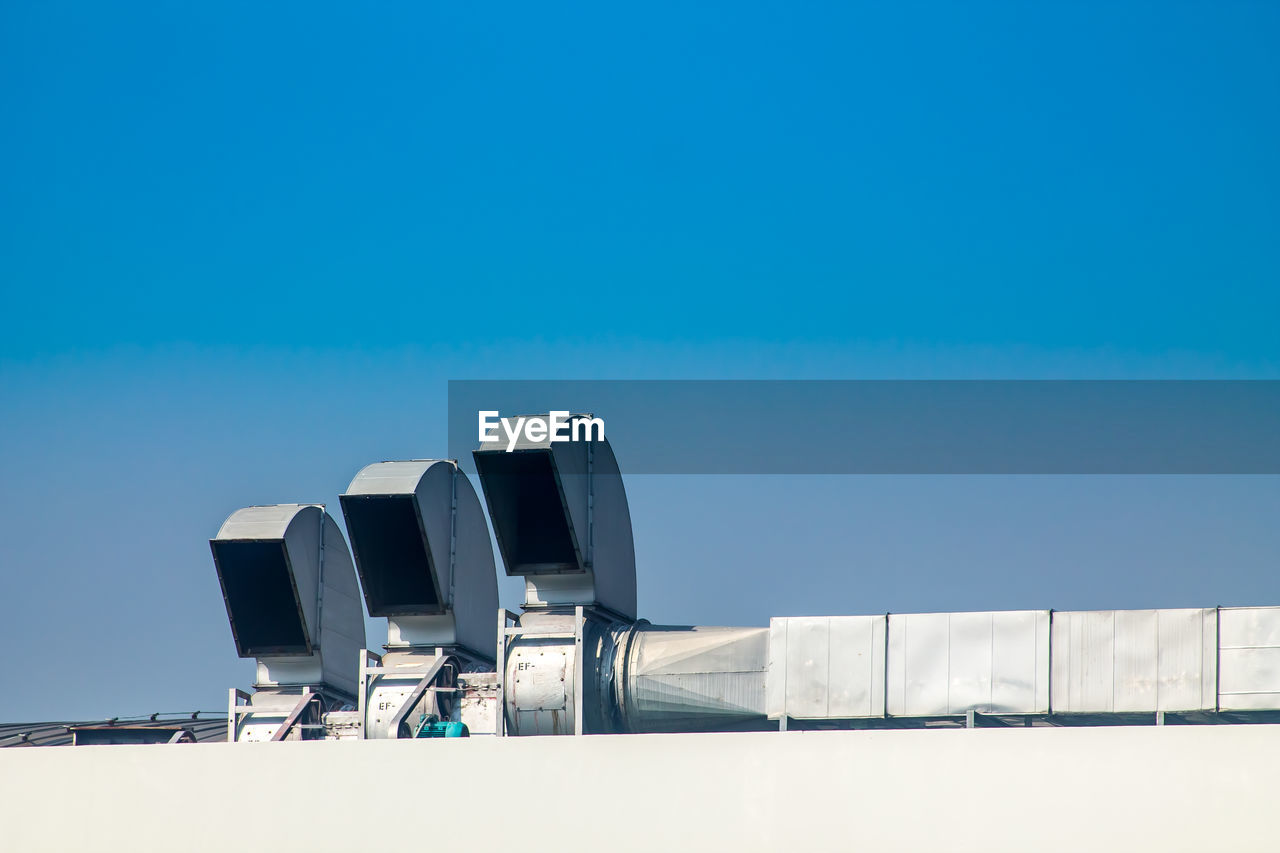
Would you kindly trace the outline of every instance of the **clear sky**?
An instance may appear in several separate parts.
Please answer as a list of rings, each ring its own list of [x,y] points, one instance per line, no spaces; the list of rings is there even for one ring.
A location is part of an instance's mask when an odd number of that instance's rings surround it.
[[[445,381],[458,378],[1280,378],[1280,6],[1270,2],[1126,3],[643,4],[631,6],[497,4],[12,4],[0,10],[0,590],[0,719],[49,719],[225,707],[225,688],[251,682],[251,666],[236,659],[206,540],[242,504],[335,499],[363,463],[445,453]],[[641,614],[654,621],[764,624],[769,615],[923,610],[1280,604],[1280,485],[1275,478],[703,478],[637,477],[629,482],[638,553]],[[383,643],[385,626],[370,620],[369,644]],[[518,605],[518,586],[503,584],[506,605]]]

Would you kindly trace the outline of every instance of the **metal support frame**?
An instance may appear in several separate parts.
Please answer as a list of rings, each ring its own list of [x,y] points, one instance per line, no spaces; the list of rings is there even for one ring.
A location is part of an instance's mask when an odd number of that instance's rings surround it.
[[[411,737],[411,734],[404,734],[408,731],[405,721],[411,710],[416,707],[420,700],[430,692],[434,692],[434,682],[446,665],[450,664],[456,659],[446,656],[437,656],[425,675],[420,680],[392,718],[389,727],[395,738]],[[438,710],[438,700],[433,696],[432,706]]]
[[[519,618],[517,614],[504,608],[499,608],[496,654],[496,670],[497,698],[498,706],[496,715],[495,736],[500,737],[506,737],[505,712],[505,668],[507,640]]]
[[[367,735],[365,722],[369,677],[370,673],[376,668],[380,668],[382,656],[367,649],[362,649],[359,658],[359,678],[357,694],[357,707],[360,739],[366,739]]]
[[[229,693],[228,726],[227,738],[228,742],[237,742],[239,733],[242,715],[252,708],[248,704],[251,699],[251,694],[237,688],[230,688]]]
[[[314,703],[319,704],[319,694],[312,691],[306,690],[288,716],[270,740],[274,742],[284,741],[301,718]]]

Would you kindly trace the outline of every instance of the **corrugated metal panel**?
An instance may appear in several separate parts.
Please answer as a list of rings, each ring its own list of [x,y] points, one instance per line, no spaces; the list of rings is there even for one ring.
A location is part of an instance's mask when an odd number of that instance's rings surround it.
[[[941,716],[962,714],[966,712],[1035,714],[1048,712],[1049,611],[1008,611],[992,612],[920,614],[893,614],[889,616],[886,708],[890,716]]]
[[[1248,608],[1224,608],[1220,611],[1218,703],[1221,710],[1249,710],[1280,709],[1280,607],[1252,607]]]
[[[1055,612],[1053,616],[1052,659],[1052,709],[1054,713],[1106,713],[1213,710],[1216,702],[1216,609]]]
[[[767,680],[768,714],[773,720],[784,716],[799,719],[879,717],[884,715],[885,615],[870,616],[774,618],[770,627],[769,671]]]

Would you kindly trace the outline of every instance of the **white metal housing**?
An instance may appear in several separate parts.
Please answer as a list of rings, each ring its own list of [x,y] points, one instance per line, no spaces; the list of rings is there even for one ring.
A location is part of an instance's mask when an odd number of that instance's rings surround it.
[[[1208,609],[1054,612],[1053,617],[1052,685],[1054,713],[1143,713],[1214,710],[1217,698],[1217,610]]]
[[[363,618],[354,568],[339,526],[321,505],[286,504],[243,508],[230,515],[210,544],[239,656],[257,658],[258,670],[256,688],[293,687],[325,688],[354,699],[358,653],[365,643]]]
[[[473,656],[493,660],[494,616],[498,606],[496,572],[487,523],[471,482],[453,461],[411,460],[375,463],[360,470],[340,499],[370,615],[388,618],[388,648],[464,645]]]
[[[625,619],[636,618],[636,583],[633,539],[626,493],[617,461],[607,440],[551,441],[532,442],[523,436],[512,450],[488,444],[473,452],[505,570],[509,576],[524,576],[526,583],[526,609],[582,605],[603,607]],[[584,416],[572,416],[571,424]]]

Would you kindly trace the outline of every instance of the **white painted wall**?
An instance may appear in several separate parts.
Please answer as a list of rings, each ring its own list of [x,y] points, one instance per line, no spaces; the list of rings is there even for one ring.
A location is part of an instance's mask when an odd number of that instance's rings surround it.
[[[0,851],[403,850],[451,851],[690,850],[723,851],[933,850],[1084,851],[1117,850],[1280,850],[1280,725],[874,731],[290,743],[22,748],[0,750]]]

